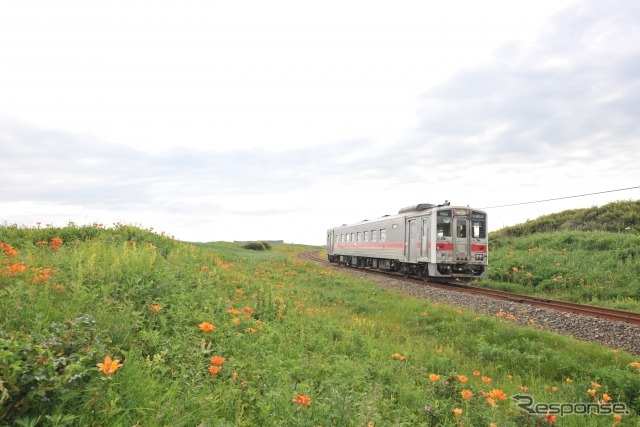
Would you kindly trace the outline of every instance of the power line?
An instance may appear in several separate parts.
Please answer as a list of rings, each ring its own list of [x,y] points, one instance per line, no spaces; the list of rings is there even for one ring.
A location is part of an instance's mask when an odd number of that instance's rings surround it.
[[[592,193],[561,197],[536,201],[524,202],[502,205],[480,208],[481,209],[486,209],[506,207],[521,205],[538,203],[559,200],[574,198],[587,196],[608,193],[640,188],[640,186],[634,186],[636,187],[631,187],[613,190],[604,191]]]

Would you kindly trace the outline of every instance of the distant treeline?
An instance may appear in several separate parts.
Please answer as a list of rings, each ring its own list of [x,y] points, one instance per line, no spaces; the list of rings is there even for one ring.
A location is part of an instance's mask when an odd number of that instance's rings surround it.
[[[568,210],[557,213],[542,216],[534,220],[530,220],[524,223],[504,228],[491,233],[492,238],[530,235],[536,233],[559,231],[598,231],[635,233],[640,234],[640,200],[635,201],[617,201],[599,207],[595,206],[590,208]]]

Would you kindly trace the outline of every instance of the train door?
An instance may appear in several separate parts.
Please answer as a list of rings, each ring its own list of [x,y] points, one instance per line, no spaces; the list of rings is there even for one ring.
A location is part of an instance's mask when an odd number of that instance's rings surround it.
[[[420,251],[420,242],[419,223],[417,219],[408,220],[408,228],[407,251],[407,261],[410,263],[417,263],[417,257]]]
[[[430,222],[431,218],[427,217],[422,219],[422,234],[421,257],[425,257],[429,258],[430,254]]]
[[[465,217],[458,217],[455,221],[455,235],[453,240],[454,246],[454,256],[455,261],[469,261],[469,219]]]

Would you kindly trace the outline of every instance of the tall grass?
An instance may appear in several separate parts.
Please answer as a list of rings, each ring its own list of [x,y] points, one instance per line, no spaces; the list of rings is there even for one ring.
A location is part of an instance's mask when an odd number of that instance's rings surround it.
[[[490,264],[487,276],[488,280],[478,284],[518,292],[636,311],[640,311],[640,235],[619,233],[574,231],[568,232],[536,233],[525,237],[500,237],[491,241]]]
[[[522,328],[502,318],[489,317],[395,294],[367,283],[297,259],[296,254],[307,247],[276,244],[271,251],[251,251],[229,243],[188,244],[136,227],[117,225],[112,228],[71,226],[60,228],[0,227],[0,239],[4,244],[0,262],[0,425],[59,425],[356,426],[490,426],[533,426],[546,422],[544,416],[526,414],[507,397],[526,392],[540,402],[596,402],[608,398],[626,404],[632,413],[623,417],[620,425],[635,425],[635,415],[640,408],[640,377],[631,355],[534,329]],[[611,426],[612,415],[591,415],[560,418],[557,424]],[[111,371],[97,368],[107,355],[123,365]],[[61,245],[52,245],[53,238],[63,239]]]

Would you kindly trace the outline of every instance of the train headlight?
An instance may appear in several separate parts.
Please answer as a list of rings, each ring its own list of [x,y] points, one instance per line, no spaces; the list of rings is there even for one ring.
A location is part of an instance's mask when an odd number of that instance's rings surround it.
[[[482,261],[484,258],[484,254],[475,254],[475,259],[478,261]]]

